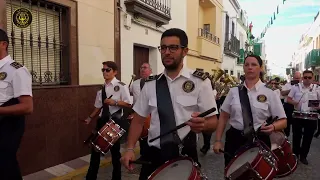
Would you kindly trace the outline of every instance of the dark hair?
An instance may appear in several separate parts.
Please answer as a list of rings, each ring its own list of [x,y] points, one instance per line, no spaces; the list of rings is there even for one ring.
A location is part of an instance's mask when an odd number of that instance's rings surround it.
[[[118,69],[118,68],[115,62],[111,61],[106,61],[102,63],[104,65],[108,66],[108,67],[113,69],[115,71],[119,70]]]
[[[277,77],[273,79],[277,82],[280,82],[280,78],[278,77]]]
[[[258,62],[260,67],[262,67],[263,62],[260,56],[252,54],[248,55],[245,59],[245,62],[247,58],[250,57],[256,58]]]
[[[180,41],[180,45],[184,47],[188,47],[188,38],[185,32],[185,31],[182,30],[177,28],[172,28],[167,30],[162,34],[161,39],[161,40],[165,37],[169,37],[173,36],[178,37]]]
[[[9,40],[9,39],[6,32],[4,30],[0,29],[0,41],[8,42],[7,43],[8,45],[6,49],[8,52]]]
[[[260,72],[259,76],[261,81],[262,81],[266,80],[264,78],[264,72]]]
[[[303,70],[303,75],[309,73],[311,73],[313,77],[314,74],[313,71],[309,70],[305,70],[304,72]]]

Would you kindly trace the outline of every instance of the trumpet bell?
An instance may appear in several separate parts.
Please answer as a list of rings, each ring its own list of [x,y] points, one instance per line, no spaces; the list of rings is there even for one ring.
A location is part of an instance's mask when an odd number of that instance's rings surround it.
[[[211,70],[214,72],[213,75],[212,81],[215,83],[217,80],[218,82],[218,78],[219,80],[224,73],[225,72],[221,69],[219,68],[216,70]]]

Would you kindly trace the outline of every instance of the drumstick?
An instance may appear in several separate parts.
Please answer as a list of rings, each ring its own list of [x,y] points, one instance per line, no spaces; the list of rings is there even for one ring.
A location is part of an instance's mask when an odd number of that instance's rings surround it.
[[[188,121],[179,125],[175,128],[154,138],[149,140],[150,143],[164,136],[174,132],[174,131],[178,131],[177,130],[182,128],[186,126]],[[216,111],[216,108],[214,107],[198,115],[197,117],[204,117]]]
[[[130,159],[129,164],[136,164],[147,165],[151,165],[152,163],[148,161],[143,161],[139,160],[131,161]]]
[[[220,152],[230,157],[230,158],[234,158],[233,157],[230,153],[223,151],[225,150],[219,149],[219,153]]]
[[[275,116],[274,118],[269,121],[266,121],[266,125],[264,126],[269,126],[270,125],[278,119],[278,116]],[[261,127],[259,127],[257,131],[258,132],[262,131],[261,130]]]

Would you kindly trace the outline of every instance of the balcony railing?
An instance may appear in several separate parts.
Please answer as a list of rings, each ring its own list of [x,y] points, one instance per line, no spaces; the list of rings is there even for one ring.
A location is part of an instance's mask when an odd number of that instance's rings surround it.
[[[219,37],[218,37],[214,35],[208,31],[201,28],[199,28],[198,32],[198,36],[203,37],[208,40],[213,42],[217,44],[220,44],[220,40]]]
[[[171,0],[125,0],[126,9],[127,11],[132,13],[136,16],[141,16],[145,18],[147,18],[154,21],[160,26],[166,24],[168,24],[171,19]]]
[[[225,41],[224,49],[224,53],[227,55],[234,57],[239,57],[240,55],[240,41],[234,36],[232,34],[230,40]]]

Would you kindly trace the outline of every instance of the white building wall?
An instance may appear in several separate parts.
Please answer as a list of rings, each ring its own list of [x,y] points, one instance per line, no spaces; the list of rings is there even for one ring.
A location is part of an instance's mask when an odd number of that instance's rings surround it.
[[[131,79],[133,72],[133,64],[134,66],[133,57],[133,51],[134,45],[137,45],[149,48],[149,62],[153,70],[153,74],[157,74],[163,72],[163,67],[160,54],[157,48],[160,44],[161,35],[166,29],[171,28],[178,28],[186,30],[186,0],[175,0],[171,2],[171,16],[172,20],[168,24],[158,28],[155,26],[155,22],[150,21],[145,19],[136,19],[128,13],[126,13],[126,8],[123,1],[121,1],[122,12],[121,15],[121,64],[122,68],[121,72],[121,78],[123,82],[128,83]]]
[[[241,75],[242,73],[243,75],[243,69],[242,65],[237,65],[237,58],[234,58],[225,54],[224,53],[224,45],[226,32],[226,13],[229,17],[229,37],[232,31],[232,22],[234,22],[235,26],[234,34],[239,40],[240,34],[241,32],[243,35],[243,37],[246,37],[246,33],[243,33],[243,28],[238,24],[237,19],[238,17],[239,19],[240,10],[234,2],[239,2],[236,0],[223,0],[224,11],[223,16],[223,36],[222,40],[223,44],[222,49],[222,60],[221,69],[226,71],[227,70],[229,75],[231,75],[232,70],[235,77],[239,71]]]

